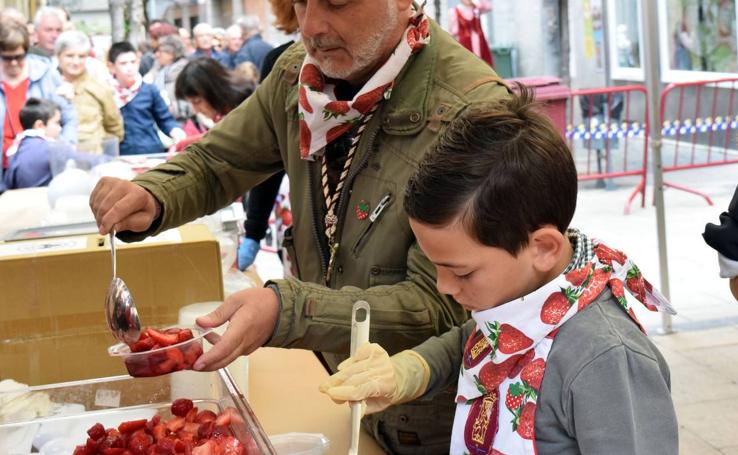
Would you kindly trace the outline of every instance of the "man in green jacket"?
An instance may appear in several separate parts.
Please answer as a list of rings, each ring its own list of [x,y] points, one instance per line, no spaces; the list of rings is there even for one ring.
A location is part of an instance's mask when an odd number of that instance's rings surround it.
[[[296,278],[269,281],[264,288],[238,291],[212,313],[197,321],[208,328],[230,321],[229,329],[196,364],[195,369],[217,369],[263,345],[316,350],[333,371],[349,352],[351,309],[355,300],[367,300],[371,306],[371,340],[385,346],[392,355],[463,323],[469,316],[447,296],[436,293],[434,268],[417,246],[401,204],[405,183],[440,132],[472,103],[506,96],[507,90],[490,67],[455,42],[408,0],[299,0],[294,2],[303,40],[285,51],[270,75],[254,94],[184,153],[129,182],[107,178],[101,180],[90,199],[102,235],[115,229],[124,240],[139,240],[217,210],[282,168],[289,175],[293,222],[284,242]],[[366,428],[388,452],[406,454],[447,454],[454,409],[454,387],[432,400],[411,402],[363,419]]]

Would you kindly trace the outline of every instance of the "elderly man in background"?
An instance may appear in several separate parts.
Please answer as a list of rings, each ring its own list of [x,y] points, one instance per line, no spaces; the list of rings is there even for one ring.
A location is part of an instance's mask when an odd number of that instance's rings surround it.
[[[280,170],[287,170],[292,196],[293,227],[283,237],[295,277],[269,281],[266,286],[233,293],[216,311],[197,320],[202,327],[214,327],[230,321],[224,335],[208,337],[215,345],[193,365],[197,370],[213,370],[227,365],[236,358],[264,345],[315,350],[332,372],[349,353],[352,305],[359,299],[370,303],[372,324],[370,338],[395,354],[465,322],[469,315],[449,296],[437,293],[435,268],[418,246],[400,202],[406,183],[447,125],[476,103],[507,97],[507,89],[489,66],[471,54],[408,0],[354,0],[350,1],[298,0],[293,2],[302,39],[284,52],[256,92],[213,127],[205,137],[166,163],[130,181],[102,178],[91,196],[91,206],[102,234],[115,230],[125,240],[138,240],[219,209]],[[363,418],[364,425],[387,452],[402,454],[448,454],[456,388],[452,386],[430,400],[412,401]]]
[[[78,118],[78,141],[77,150],[98,155],[103,152],[103,143],[106,138],[113,138],[119,142],[123,140],[124,129],[121,114],[115,103],[112,90],[105,79],[96,78],[88,72],[86,63],[89,55],[91,46],[88,37],[83,33],[75,30],[71,30],[61,34],[56,41],[55,48],[59,71],[64,81],[70,86],[71,90],[66,91],[67,97],[74,107]]]
[[[260,72],[265,57],[274,47],[264,41],[260,32],[260,22],[258,17],[254,16],[244,16],[236,22],[241,28],[241,34],[243,42],[242,46],[236,53],[233,59],[233,68],[244,62],[252,62]]]
[[[50,58],[54,56],[54,48],[56,40],[60,34],[64,31],[67,21],[66,14],[62,9],[54,7],[43,7],[35,14],[34,23],[37,44],[29,49],[29,53]]]

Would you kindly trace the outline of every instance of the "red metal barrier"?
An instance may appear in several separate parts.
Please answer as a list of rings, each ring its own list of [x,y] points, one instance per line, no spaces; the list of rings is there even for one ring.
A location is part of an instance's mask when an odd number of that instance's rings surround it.
[[[663,173],[738,163],[738,148],[736,136],[732,132],[738,129],[738,112],[737,101],[738,77],[669,84],[662,92],[660,99],[660,117],[664,139],[662,148],[663,164]],[[712,201],[707,194],[685,186],[664,181],[664,186],[684,191],[701,196],[712,206]]]
[[[645,206],[645,192],[648,156],[648,98],[646,89],[642,84],[591,89],[573,90],[569,102],[569,118],[566,136],[577,167],[579,181],[596,180],[609,183],[611,179],[626,177],[641,177],[625,205],[624,212],[629,214],[630,204],[637,195],[641,193],[641,206]]]

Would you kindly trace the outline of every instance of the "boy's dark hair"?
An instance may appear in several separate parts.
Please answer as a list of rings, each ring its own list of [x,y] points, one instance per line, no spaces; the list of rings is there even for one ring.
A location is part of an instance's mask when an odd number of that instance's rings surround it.
[[[108,61],[114,65],[118,57],[122,54],[131,52],[136,53],[135,47],[129,42],[125,41],[121,41],[112,44],[108,52]]]
[[[48,121],[56,112],[60,110],[59,106],[52,101],[46,99],[34,98],[28,98],[28,99],[20,111],[19,116],[21,125],[24,130],[31,129],[37,120],[41,120],[45,125]]]
[[[575,211],[577,192],[577,173],[570,151],[560,134],[545,115],[539,112],[532,90],[518,84],[518,94],[496,102],[477,106],[453,122],[425,158],[407,185],[404,204],[408,216],[424,224],[443,227],[460,218],[467,233],[483,245],[502,248],[514,256],[527,245],[529,233],[547,224],[555,225],[562,234],[569,225]]]

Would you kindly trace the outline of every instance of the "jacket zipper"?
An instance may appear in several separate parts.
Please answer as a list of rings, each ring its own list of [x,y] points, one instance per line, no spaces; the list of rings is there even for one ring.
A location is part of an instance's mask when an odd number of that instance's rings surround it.
[[[362,245],[364,240],[368,235],[370,231],[379,217],[385,209],[387,207],[391,204],[392,200],[392,193],[388,193],[383,196],[378,204],[372,212],[369,217],[369,224],[365,228],[361,234],[359,238],[352,249],[352,253],[356,256],[358,251]]]
[[[311,164],[308,173],[308,196],[312,205],[314,221],[312,225],[314,237],[319,252],[321,268],[321,276],[326,277],[327,261],[326,257],[327,247],[322,240],[319,228],[319,224],[322,218],[320,212],[320,204],[316,203],[313,189],[315,182],[314,174]]]

